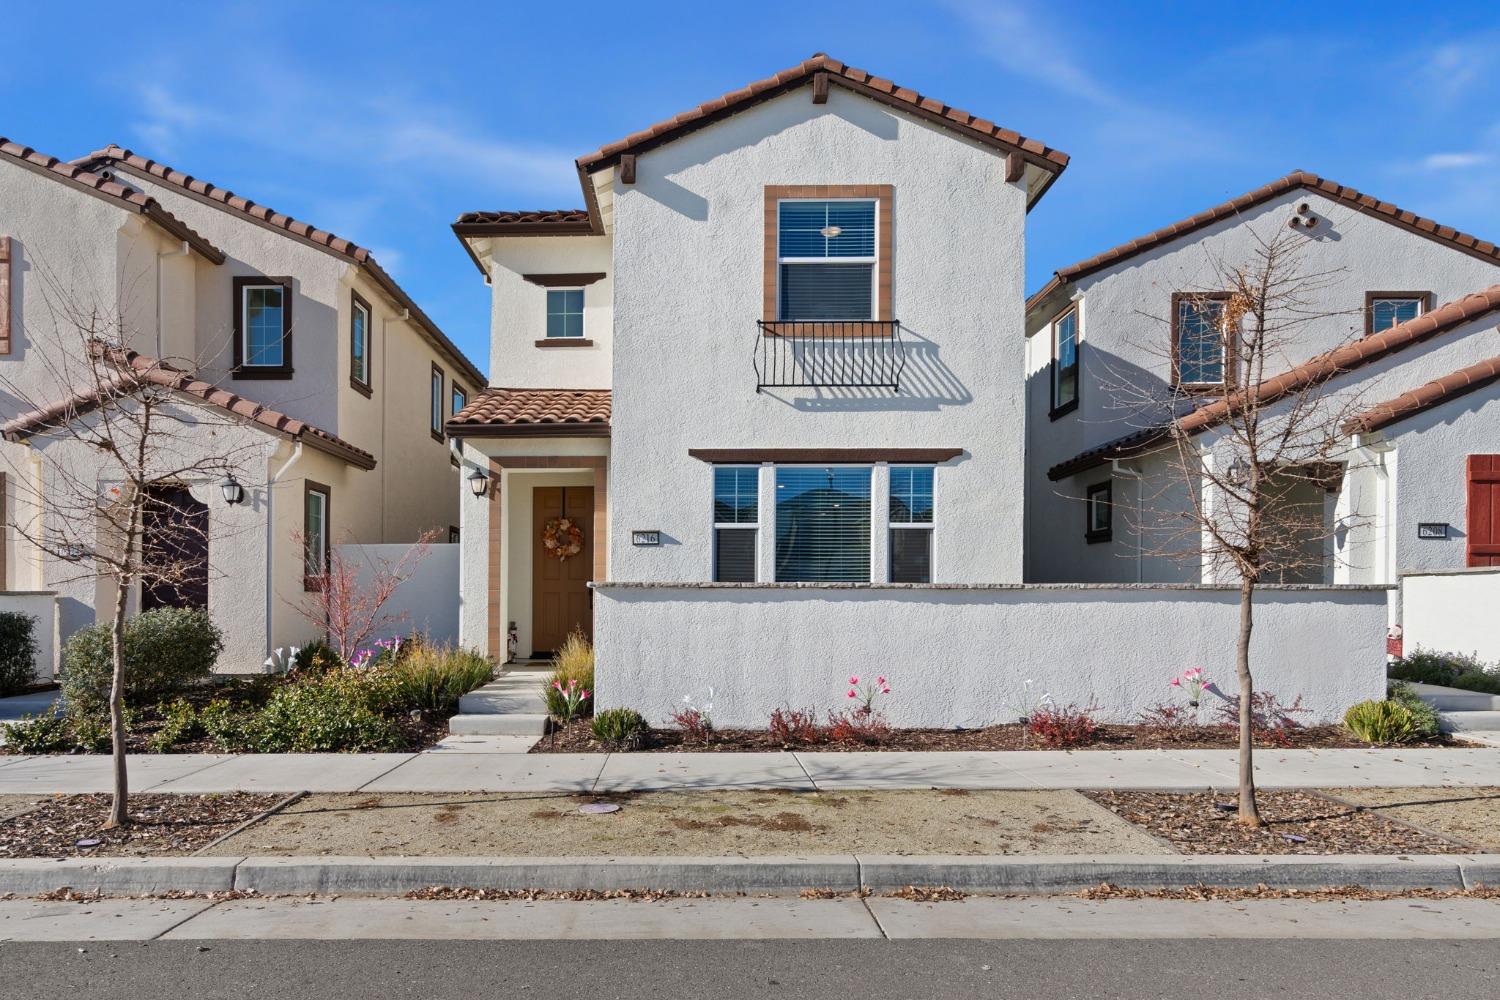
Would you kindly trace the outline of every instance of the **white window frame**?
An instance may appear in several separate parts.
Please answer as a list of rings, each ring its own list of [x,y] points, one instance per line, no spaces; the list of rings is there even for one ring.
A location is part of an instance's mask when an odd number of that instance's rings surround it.
[[[267,281],[260,283],[247,283],[240,285],[241,345],[241,369],[277,369],[287,367],[286,357],[287,345],[286,311],[290,292],[286,285],[276,282]],[[281,321],[278,326],[279,359],[273,362],[252,362],[251,331],[248,303],[250,292],[263,289],[275,289],[281,297]]]
[[[881,236],[880,225],[880,199],[871,197],[857,198],[841,197],[810,197],[806,198],[777,198],[776,261],[777,321],[790,323],[805,322],[873,322],[878,320],[880,314],[879,291],[880,264],[879,253]],[[783,257],[780,252],[781,238],[781,205],[789,203],[816,203],[825,204],[834,202],[855,203],[867,203],[873,205],[873,254],[866,257]],[[832,318],[816,320],[795,318],[781,319],[785,294],[782,272],[782,264],[871,264],[870,315],[863,317]]]
[[[550,340],[562,340],[573,341],[587,339],[586,320],[587,291],[585,286],[550,287],[546,288],[543,339]],[[576,337],[565,333],[554,337],[550,331],[550,304],[552,293],[576,292],[580,293],[579,320],[579,333]],[[560,315],[566,316],[572,314],[564,312]]]
[[[894,559],[894,529],[909,530],[923,529],[928,532],[929,583],[936,579],[937,573],[934,529],[937,523],[939,482],[940,478],[936,474],[937,468],[936,464],[921,464],[903,463],[890,465],[887,479],[885,543],[887,547],[886,572],[886,582],[892,582]],[[891,501],[895,493],[889,473],[899,469],[909,469],[928,468],[933,470],[933,520],[928,522],[896,521],[890,518]]]
[[[717,576],[720,529],[743,530],[754,533],[754,549],[753,582],[760,582],[760,550],[763,536],[760,529],[764,521],[764,513],[760,493],[760,466],[751,464],[717,464],[712,467],[709,483],[710,491],[710,512],[716,503],[716,481],[718,470],[751,470],[754,474],[757,517],[754,522],[721,522],[716,519],[712,520],[712,539],[710,549],[709,579],[714,582],[720,582]]]

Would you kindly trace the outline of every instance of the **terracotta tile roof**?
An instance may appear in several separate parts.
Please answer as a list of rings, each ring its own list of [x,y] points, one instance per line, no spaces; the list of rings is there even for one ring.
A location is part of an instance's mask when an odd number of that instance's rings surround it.
[[[589,215],[586,209],[560,209],[554,210],[488,211],[464,212],[453,225],[458,226],[492,225],[497,226],[519,226],[545,224],[589,224]]]
[[[1349,434],[1372,432],[1439,405],[1500,381],[1500,355],[1479,362],[1429,382],[1417,388],[1371,407],[1343,425],[1343,430]]]
[[[109,390],[127,393],[143,385],[159,386],[189,395],[291,440],[301,442],[365,470],[373,469],[377,462],[372,454],[328,432],[230,391],[193,377],[165,362],[131,351],[97,346],[98,352],[113,361],[120,374]],[[99,405],[100,393],[91,389],[15,417],[2,426],[6,440],[15,440],[40,433],[69,421]]]
[[[117,182],[103,178],[78,165],[66,162],[0,136],[0,159],[4,159],[61,182],[70,184],[147,217],[172,236],[187,243],[203,257],[216,264],[224,263],[224,254],[203,237],[175,217],[154,199]]]
[[[487,388],[448,421],[447,432],[455,436],[608,436],[611,413],[611,391],[598,389],[543,389]]]
[[[1266,380],[1251,390],[1243,390],[1195,408],[1174,423],[1141,429],[1081,453],[1049,469],[1048,479],[1056,481],[1112,459],[1136,455],[1175,431],[1193,435],[1217,425],[1251,398],[1268,403],[1322,383],[1500,310],[1500,283],[1439,307],[1413,319],[1329,351]]]
[[[1059,285],[1108,267],[1293,190],[1304,189],[1326,196],[1362,213],[1455,248],[1472,256],[1500,264],[1500,246],[1420,216],[1336,182],[1306,171],[1298,170],[1258,188],[1167,226],[1054,272],[1054,277],[1027,301],[1028,311]]]
[[[120,168],[178,188],[208,203],[245,216],[268,228],[279,231],[349,260],[365,269],[370,276],[400,307],[409,311],[413,320],[455,362],[476,385],[483,385],[487,379],[379,264],[368,249],[227,190],[117,145],[112,144],[75,162],[74,166],[91,171]]]

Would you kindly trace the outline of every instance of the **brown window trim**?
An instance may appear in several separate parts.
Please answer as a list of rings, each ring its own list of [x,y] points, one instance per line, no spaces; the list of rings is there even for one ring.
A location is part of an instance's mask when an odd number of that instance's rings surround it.
[[[579,273],[522,274],[523,281],[544,287],[572,288],[586,286],[601,280],[607,275],[603,272]]]
[[[873,199],[877,202],[877,269],[875,322],[849,321],[846,336],[891,336],[893,272],[893,184],[872,184],[867,185],[765,185],[764,191],[763,298],[762,321],[775,325],[777,332],[784,336],[801,336],[810,334],[824,324],[787,322],[778,320],[778,202],[782,199],[854,198]]]
[[[1174,292],[1171,296],[1171,386],[1177,390],[1198,394],[1213,393],[1235,385],[1238,357],[1236,347],[1237,339],[1231,337],[1225,346],[1223,361],[1224,381],[1220,383],[1181,383],[1179,373],[1180,304],[1184,301],[1227,301],[1232,297],[1230,292]]]
[[[1434,293],[1430,291],[1366,291],[1364,295],[1364,336],[1371,336],[1375,332],[1373,328],[1373,305],[1376,300],[1391,299],[1421,299],[1421,315],[1434,309],[1435,299]]]
[[[1086,490],[1085,517],[1085,540],[1088,545],[1112,540],[1113,508],[1112,479],[1090,485]],[[1096,502],[1095,497],[1101,493],[1107,495],[1106,503],[1109,513],[1109,527],[1096,530],[1093,526],[1092,511]]]
[[[1081,347],[1077,319],[1078,306],[1076,302],[1066,307],[1053,318],[1048,326],[1051,331],[1051,363],[1049,367],[1050,397],[1049,420],[1055,420],[1078,409],[1081,393]],[[1072,399],[1060,405],[1057,399],[1058,384],[1061,373],[1058,369],[1058,324],[1070,313],[1075,314],[1075,361],[1072,367],[1074,374],[1074,394]]]
[[[899,464],[938,464],[963,456],[963,448],[727,448],[723,449],[691,448],[688,453],[690,457],[712,464],[758,464],[767,462],[781,464],[869,464],[879,462]]]
[[[293,377],[293,279],[289,276],[237,276],[232,279],[233,370],[230,377],[237,379],[289,379]],[[283,301],[283,364],[275,366],[245,366],[243,354],[243,339],[244,295],[246,287],[258,287],[278,284],[285,289]]]
[[[535,341],[535,346],[541,348],[563,348],[576,347],[583,348],[595,346],[595,342],[588,338],[563,338],[543,338]]]
[[[325,578],[308,576],[306,572],[307,560],[307,497],[310,493],[319,492],[324,498],[323,563],[325,570],[331,566],[331,550],[332,518],[331,514],[332,496],[331,488],[321,483],[304,479],[303,533],[304,539],[302,558],[303,562],[303,590],[309,592],[321,591]]]
[[[441,415],[447,403],[445,389],[447,383],[444,370],[434,361],[431,367],[431,374],[437,376],[437,385],[433,387],[434,395],[430,401],[429,428],[432,438],[440,443],[445,443],[445,436],[443,432],[443,423],[440,419],[437,427],[432,426],[432,417],[433,411]]]
[[[453,525],[448,526],[448,543],[453,544],[458,543],[461,539],[461,530],[459,526]]]
[[[350,385],[364,397],[371,398],[373,394],[373,332],[374,314],[370,304],[351,288],[350,343]],[[354,345],[353,328],[355,312],[360,308],[364,310],[366,318],[365,341],[365,359],[366,380],[362,381],[354,376]]]

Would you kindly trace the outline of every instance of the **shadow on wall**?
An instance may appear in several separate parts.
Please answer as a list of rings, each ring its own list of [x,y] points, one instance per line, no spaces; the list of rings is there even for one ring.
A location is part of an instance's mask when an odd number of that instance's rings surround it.
[[[905,360],[898,391],[881,388],[831,387],[799,389],[796,396],[785,394],[785,390],[765,389],[763,394],[798,410],[813,412],[928,412],[951,406],[959,406],[972,402],[973,394],[942,360],[939,345],[903,324],[901,331]]]

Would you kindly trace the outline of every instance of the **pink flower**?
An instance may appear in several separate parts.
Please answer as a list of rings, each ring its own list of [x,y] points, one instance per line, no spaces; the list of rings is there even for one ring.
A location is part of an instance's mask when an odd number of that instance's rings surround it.
[[[583,690],[580,694],[580,699],[584,700],[588,699],[590,693],[586,690]]]
[[[858,676],[850,676],[849,680],[849,684],[852,686],[858,684],[859,680]]]
[[[884,676],[879,676],[876,681],[877,685],[884,686],[888,682]]]
[[[1181,678],[1174,677],[1170,682],[1170,686],[1179,687],[1181,686]]]
[[[888,685],[881,689],[881,693],[887,695],[888,695],[892,692]]]
[[[857,691],[851,688],[848,693],[848,698],[853,699],[858,698]]]

